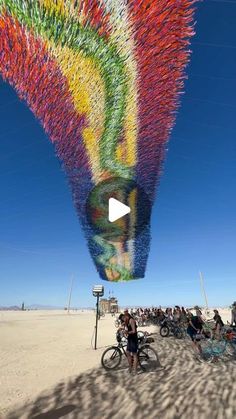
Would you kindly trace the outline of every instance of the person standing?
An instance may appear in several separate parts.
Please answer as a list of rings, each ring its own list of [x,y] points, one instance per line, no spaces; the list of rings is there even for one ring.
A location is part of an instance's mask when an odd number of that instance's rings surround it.
[[[127,340],[127,357],[129,364],[129,372],[132,373],[137,374],[138,358],[137,354],[138,350],[138,343],[137,326],[135,321],[133,317],[129,314],[128,310],[125,310],[124,313],[125,324],[126,328]]]
[[[220,337],[220,333],[222,329],[224,326],[223,320],[222,319],[220,315],[218,310],[216,309],[214,310],[212,311],[214,311],[214,315],[213,319],[215,322],[215,337],[219,339]]]
[[[196,308],[196,316],[189,317],[188,327],[187,329],[187,333],[190,337],[192,341],[193,348],[198,350],[198,351],[201,355],[202,351],[202,349],[200,343],[200,338],[203,326],[203,323],[202,314],[199,308]]]

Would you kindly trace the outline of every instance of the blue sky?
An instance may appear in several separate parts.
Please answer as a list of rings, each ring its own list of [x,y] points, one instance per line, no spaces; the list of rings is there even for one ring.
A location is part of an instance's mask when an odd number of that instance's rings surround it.
[[[121,305],[144,305],[203,304],[199,281],[198,271],[203,270],[206,289],[210,305],[230,305],[236,298],[236,196],[235,192],[236,166],[236,6],[236,1],[205,1],[197,5],[196,20],[196,35],[193,40],[191,62],[187,69],[188,79],[185,85],[185,92],[175,126],[171,136],[167,158],[152,218],[152,245],[145,279],[119,284],[103,282],[107,296],[109,290],[118,296]],[[92,306],[95,302],[91,292],[93,284],[102,282],[96,272],[89,255],[73,205],[67,182],[52,147],[39,124],[24,104],[19,101],[11,88],[0,80],[0,186],[1,194],[0,217],[0,305],[41,303],[66,306],[71,273],[75,274],[75,281],[72,304],[79,306]]]

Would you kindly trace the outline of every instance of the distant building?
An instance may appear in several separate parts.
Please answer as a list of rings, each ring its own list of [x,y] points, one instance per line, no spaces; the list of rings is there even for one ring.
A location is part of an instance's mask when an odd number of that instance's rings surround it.
[[[114,297],[110,297],[109,299],[105,299],[105,298],[100,299],[99,306],[100,311],[106,313],[117,313],[119,309],[118,304],[118,299]]]
[[[99,304],[99,309],[101,312],[108,313],[109,311],[109,301],[110,300],[106,299],[102,298],[104,299],[100,299]]]
[[[118,304],[118,299],[114,297],[112,297],[109,299],[110,305],[110,312],[113,313],[118,313],[119,309]]]

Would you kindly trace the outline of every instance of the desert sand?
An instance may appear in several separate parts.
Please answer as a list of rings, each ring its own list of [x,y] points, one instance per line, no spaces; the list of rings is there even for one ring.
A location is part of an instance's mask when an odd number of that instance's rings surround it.
[[[128,374],[125,359],[120,369],[112,373],[104,371],[100,365],[100,359],[105,347],[115,342],[115,333],[114,318],[108,314],[99,321],[98,350],[92,349],[91,344],[96,315],[92,312],[72,312],[68,314],[62,311],[26,311],[24,312],[0,312],[0,417],[10,419],[86,418],[96,418],[100,419],[111,418],[196,419],[231,419],[236,416],[236,361],[231,358],[220,361],[216,364],[206,364],[195,362],[188,340],[177,340],[173,338],[161,338],[156,327],[143,328],[154,333],[155,343],[151,344],[156,348],[161,363],[165,368],[133,377]],[[230,311],[226,309],[220,311],[224,320],[230,320]]]

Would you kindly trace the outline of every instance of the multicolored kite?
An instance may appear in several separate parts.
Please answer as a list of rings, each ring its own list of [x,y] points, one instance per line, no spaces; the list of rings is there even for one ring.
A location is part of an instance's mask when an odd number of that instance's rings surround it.
[[[143,188],[152,205],[154,200],[156,185],[160,175],[167,141],[174,122],[180,94],[183,88],[184,70],[189,58],[188,44],[193,32],[193,0],[0,0],[0,72],[3,78],[15,88],[20,98],[26,102],[34,114],[39,119],[51,141],[68,177],[72,190],[74,202],[86,236],[91,254],[101,277],[111,281],[135,279],[144,276],[149,247],[150,236],[149,225],[139,234],[125,241],[114,242],[95,232],[89,223],[86,213],[86,202],[93,187],[111,178],[119,178],[134,181]],[[130,228],[135,229],[135,220]]]

